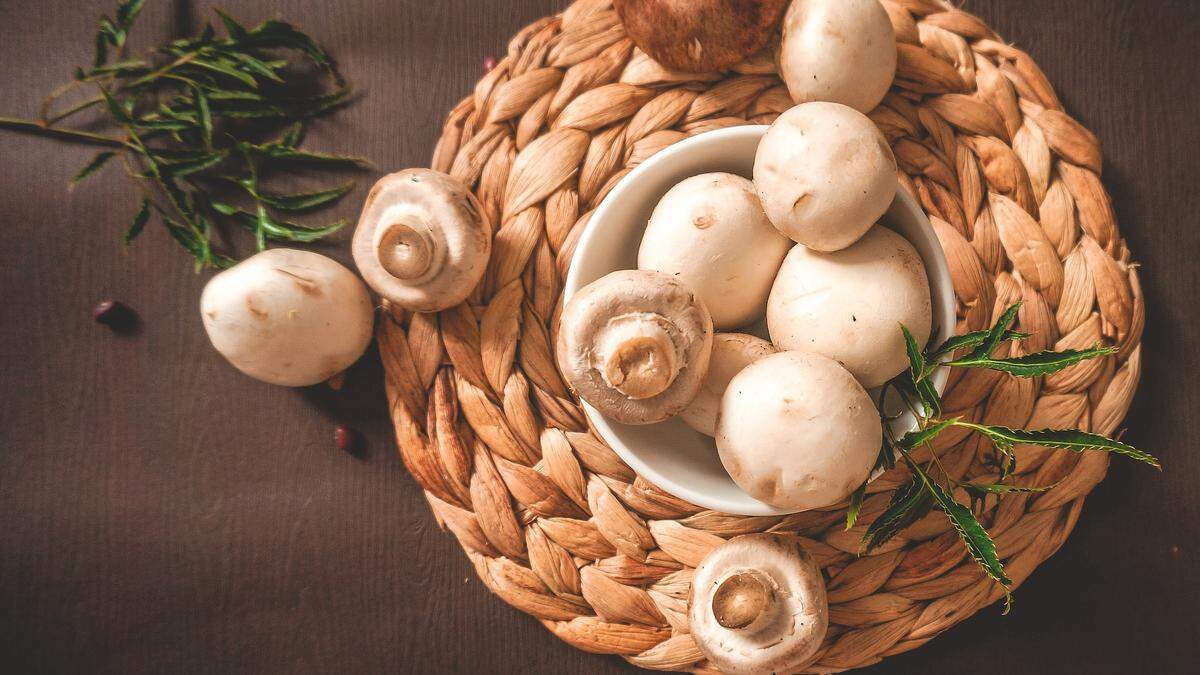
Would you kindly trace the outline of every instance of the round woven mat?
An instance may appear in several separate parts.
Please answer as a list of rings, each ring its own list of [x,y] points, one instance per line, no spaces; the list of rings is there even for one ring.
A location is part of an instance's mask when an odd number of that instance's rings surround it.
[[[808,670],[828,672],[864,666],[919,646],[1003,595],[968,557],[946,518],[936,511],[869,556],[857,556],[861,535],[906,475],[900,466],[871,485],[856,528],[844,532],[842,508],[778,517],[740,517],[706,511],[670,496],[638,476],[593,434],[555,367],[552,335],[563,275],[592,210],[631,167],[686,136],[732,125],[770,122],[792,104],[769,58],[754,59],[722,76],[694,76],[665,71],[632,46],[608,0],[579,0],[559,16],[541,19],[514,37],[502,62],[449,114],[432,165],[471,183],[497,229],[489,271],[469,302],[438,314],[391,313],[378,334],[400,452],[441,524],[456,536],[488,588],[580,650],[621,655],[638,666],[667,670],[710,669],[687,630],[686,607],[692,570],[708,551],[733,535],[764,531],[798,532],[824,567],[828,582],[831,624],[826,643]],[[948,256],[957,294],[960,331],[984,329],[1003,307],[1021,299],[1020,330],[1035,335],[1013,351],[1115,344],[1120,353],[1033,381],[973,370],[954,373],[944,398],[950,415],[1011,426],[1075,426],[1111,435],[1128,410],[1139,376],[1145,301],[1101,179],[1101,152],[1096,138],[1064,112],[1051,84],[1029,55],[1004,43],[982,21],[939,0],[884,0],[900,40],[896,86],[871,116],[889,139],[899,164],[901,184],[925,206]],[[1058,486],[1043,494],[1015,494],[984,504],[983,518],[1016,585],[1060,546],[1073,528],[1087,494],[1105,475],[1109,457],[1020,447],[1017,484]],[[934,449],[949,472],[960,477],[990,475],[991,448],[976,437],[945,433]]]

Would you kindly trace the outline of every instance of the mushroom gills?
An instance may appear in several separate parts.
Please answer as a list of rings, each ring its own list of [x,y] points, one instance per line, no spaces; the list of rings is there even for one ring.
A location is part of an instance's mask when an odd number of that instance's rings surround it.
[[[614,316],[597,338],[596,366],[606,384],[635,400],[641,400],[658,395],[670,387],[681,368],[673,335],[678,330],[663,316],[645,311]]]

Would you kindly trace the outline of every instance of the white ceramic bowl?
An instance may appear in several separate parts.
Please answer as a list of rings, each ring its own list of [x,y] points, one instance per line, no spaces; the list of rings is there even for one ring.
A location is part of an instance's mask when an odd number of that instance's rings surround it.
[[[738,126],[704,133],[677,143],[657,153],[630,172],[610,192],[593,215],[576,248],[563,293],[564,303],[585,285],[615,270],[636,269],[639,245],[653,208],[670,188],[688,177],[710,172],[728,172],[751,178],[757,146],[768,126]],[[582,406],[599,435],[640,475],[673,495],[711,510],[740,515],[773,515],[791,512],[756,500],[734,483],[720,462],[713,439],[695,431],[676,418],[658,424],[639,426],[620,424],[603,416],[585,402]],[[884,218],[884,224],[907,238],[921,255],[930,281],[935,340],[939,343],[953,335],[955,324],[955,300],[947,260],[923,210],[901,189]],[[883,405],[889,416],[900,415],[890,423],[895,434],[900,435],[915,428],[915,420],[893,393]],[[934,385],[941,391],[948,375],[942,370],[933,375]],[[741,330],[767,337],[764,324]]]

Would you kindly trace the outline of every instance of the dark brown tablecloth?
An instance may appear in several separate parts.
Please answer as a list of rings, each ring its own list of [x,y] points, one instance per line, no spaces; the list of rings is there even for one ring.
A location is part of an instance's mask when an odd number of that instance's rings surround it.
[[[91,156],[86,150],[0,132],[0,503],[0,670],[47,672],[607,672],[630,669],[619,659],[578,653],[485,591],[452,536],[439,532],[390,441],[376,356],[354,369],[345,393],[287,390],[256,383],[229,368],[208,346],[196,307],[205,279],[156,225],[129,251],[118,240],[137,204],[126,180],[113,169],[68,194],[64,182]],[[1200,351],[1195,335],[1200,329],[1200,77],[1200,5],[1193,0],[968,0],[966,6],[1038,59],[1068,108],[1104,142],[1105,172],[1123,232],[1140,263],[1149,307],[1142,388],[1130,417],[1128,438],[1163,458],[1164,474],[1118,460],[1094,493],[1071,540],[1019,590],[1011,617],[990,609],[915,652],[886,661],[879,672],[1194,672],[1200,644],[1197,554],[1200,538]],[[222,6],[249,22],[276,15],[297,22],[327,43],[367,98],[350,110],[318,125],[312,144],[370,156],[385,170],[427,163],[444,116],[480,76],[480,61],[523,25],[564,5],[554,0],[226,1]],[[96,17],[116,2],[1,0],[0,10],[0,114],[33,115],[42,94],[89,59]],[[194,30],[212,2],[151,1],[134,34],[138,47]],[[116,338],[89,318],[91,304],[108,296],[123,298],[144,317],[140,335]],[[331,433],[338,422],[352,423],[370,438],[364,458],[336,451]],[[369,180],[339,210],[353,219]],[[344,235],[333,255],[347,259]]]

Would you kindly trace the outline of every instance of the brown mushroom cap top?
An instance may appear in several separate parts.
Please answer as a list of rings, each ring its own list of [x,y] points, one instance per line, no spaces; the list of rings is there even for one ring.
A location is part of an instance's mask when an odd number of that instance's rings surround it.
[[[630,38],[651,57],[666,67],[681,71],[699,73],[709,72],[737,64],[761,49],[768,43],[787,4],[787,0],[614,0],[614,5]]]
[[[709,553],[695,570],[689,602],[689,625],[699,647],[708,659],[725,674],[790,672],[804,667],[820,648],[828,627],[828,605],[824,578],[817,563],[795,536],[767,533],[759,533],[734,537]]]
[[[570,386],[586,401],[603,414],[625,424],[650,424],[678,414],[696,395],[708,367],[713,338],[712,323],[708,310],[687,286],[665,273],[645,270],[624,270],[611,273],[580,289],[563,308],[556,348],[559,367]]]
[[[409,169],[381,177],[368,196],[355,232],[352,246],[355,262],[368,285],[385,299],[413,311],[438,311],[463,302],[484,274],[490,253],[492,228],[477,199],[463,182],[446,174],[427,169]]]

